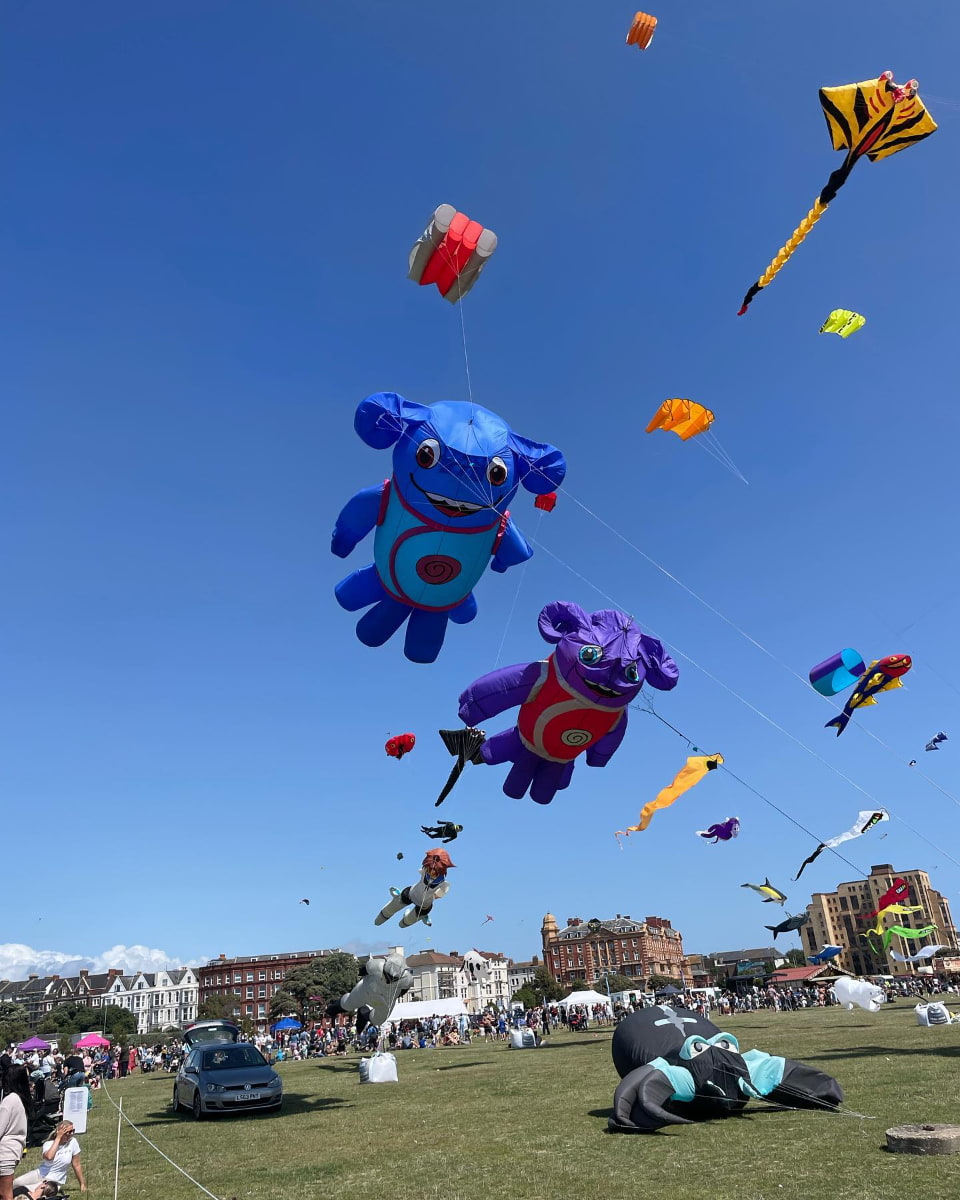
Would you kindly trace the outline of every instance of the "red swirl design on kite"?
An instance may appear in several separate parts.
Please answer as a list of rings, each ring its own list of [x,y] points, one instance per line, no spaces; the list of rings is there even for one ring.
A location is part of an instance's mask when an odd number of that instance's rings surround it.
[[[417,576],[426,584],[439,585],[449,583],[461,573],[462,565],[457,559],[443,555],[427,555],[417,561],[415,568]]]

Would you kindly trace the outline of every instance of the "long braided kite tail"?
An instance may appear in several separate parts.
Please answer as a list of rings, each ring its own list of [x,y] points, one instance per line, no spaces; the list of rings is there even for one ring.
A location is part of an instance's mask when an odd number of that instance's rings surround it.
[[[816,202],[758,280],[753,284],[744,297],[741,309],[738,311],[738,315],[743,315],[759,291],[769,284],[789,259],[827,209],[827,205],[819,197]]]

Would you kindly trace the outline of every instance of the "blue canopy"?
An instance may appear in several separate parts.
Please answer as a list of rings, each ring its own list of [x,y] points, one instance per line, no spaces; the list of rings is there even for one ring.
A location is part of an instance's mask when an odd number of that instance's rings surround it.
[[[293,1029],[298,1029],[302,1028],[301,1023],[295,1019],[287,1017],[279,1021],[272,1026],[273,1031]]]

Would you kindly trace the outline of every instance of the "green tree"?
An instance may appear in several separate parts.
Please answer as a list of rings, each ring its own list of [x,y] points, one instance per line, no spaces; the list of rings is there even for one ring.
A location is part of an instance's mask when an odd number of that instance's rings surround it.
[[[647,982],[648,990],[656,992],[669,985],[682,988],[682,980],[672,977],[655,974],[650,976]]]
[[[309,963],[293,969],[286,974],[282,991],[293,997],[296,1002],[296,1011],[302,1021],[316,1019],[328,1001],[339,997],[353,989],[359,977],[359,962],[355,956],[346,952],[337,951],[331,954],[316,958]]]
[[[530,1007],[542,1004],[544,997],[548,1002],[561,999],[566,995],[569,989],[560,984],[556,980],[545,967],[541,965],[536,969],[532,979],[514,994],[514,998]]]
[[[601,976],[597,981],[598,986],[597,991],[604,991],[608,986],[610,993],[635,991],[639,988],[635,981],[619,973],[610,973],[605,976]]]
[[[299,1015],[301,1011],[299,1002],[296,997],[286,990],[281,990],[276,992],[269,1002],[269,1016],[271,1024],[288,1015]]]
[[[103,1006],[101,1019],[98,1024],[95,1019],[94,1024],[103,1031],[103,1035],[113,1042],[120,1042],[133,1035],[137,1032],[137,1019],[132,1012],[118,1005],[108,1004]],[[83,1028],[90,1029],[90,1016],[88,1022]],[[94,1014],[98,1011],[92,1010]]]
[[[530,982],[527,982],[513,994],[512,1001],[523,1004],[524,1008],[529,1010],[539,1006],[542,1002],[541,995],[535,991]]]
[[[792,948],[785,953],[784,957],[788,966],[797,966],[801,967],[808,966],[805,955],[803,950],[798,948]]]
[[[69,1046],[72,1037],[83,1032],[92,1030],[101,1031],[112,1041],[119,1041],[136,1033],[137,1025],[136,1017],[125,1008],[112,1004],[106,1004],[101,1008],[95,1008],[80,1002],[75,1001],[56,1006],[38,1022],[37,1031],[40,1036],[56,1039],[61,1046]]]
[[[29,1035],[28,1012],[22,1005],[11,1003],[0,1003],[0,1047],[4,1048],[11,1043],[18,1043],[27,1039]]]
[[[234,1008],[241,1008],[241,995],[234,993],[224,995],[218,994],[211,994],[198,1006],[198,1019],[217,1019],[234,1020]]]

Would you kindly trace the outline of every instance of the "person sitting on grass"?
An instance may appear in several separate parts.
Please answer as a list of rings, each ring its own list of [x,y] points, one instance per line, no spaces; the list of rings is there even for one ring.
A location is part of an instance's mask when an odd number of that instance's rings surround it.
[[[73,1122],[63,1120],[55,1129],[53,1138],[43,1143],[42,1155],[40,1165],[36,1169],[16,1178],[15,1185],[33,1189],[40,1184],[48,1181],[60,1188],[65,1184],[69,1166],[74,1171],[82,1193],[87,1190],[80,1159],[80,1147],[75,1137]]]

